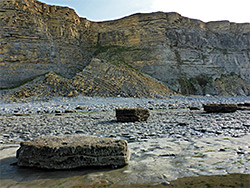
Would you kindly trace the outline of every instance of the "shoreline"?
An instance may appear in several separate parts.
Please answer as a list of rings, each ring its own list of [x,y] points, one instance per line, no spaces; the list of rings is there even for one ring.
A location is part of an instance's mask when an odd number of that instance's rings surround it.
[[[59,99],[42,102],[5,104],[0,107],[0,141],[1,147],[0,151],[1,161],[2,178],[8,186],[14,182],[22,186],[22,182],[31,183],[52,184],[51,178],[66,187],[67,182],[74,182],[77,178],[83,183],[104,180],[118,184],[122,182],[127,185],[132,184],[159,183],[170,182],[178,178],[201,176],[205,175],[250,174],[250,146],[248,140],[250,140],[250,111],[237,111],[233,113],[205,113],[202,108],[202,104],[219,100],[226,103],[242,103],[250,101],[250,97],[226,98],[208,99],[208,97],[174,97],[170,99],[144,99],[122,98],[81,98]],[[59,172],[55,177],[50,177],[53,173],[43,173],[38,170],[22,169],[9,165],[15,161],[14,155],[19,143],[43,135],[66,135],[68,134],[83,134],[93,136],[100,136],[128,140],[131,153],[131,159],[129,165],[123,168],[104,171],[75,171]],[[150,116],[147,122],[121,123],[115,121],[115,109],[123,107],[140,107],[150,109]],[[191,106],[199,107],[201,109],[193,111],[187,108]],[[12,144],[13,147],[8,148],[8,144]],[[62,178],[67,173],[68,177]]]

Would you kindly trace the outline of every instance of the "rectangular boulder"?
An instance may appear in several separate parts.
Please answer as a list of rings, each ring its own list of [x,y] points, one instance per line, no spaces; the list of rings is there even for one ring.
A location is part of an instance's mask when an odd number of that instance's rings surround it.
[[[104,166],[121,167],[127,165],[129,160],[129,153],[127,143],[125,140],[119,140],[108,138],[103,138],[80,135],[69,135],[60,137],[56,136],[47,136],[39,137],[33,140],[22,142],[20,147],[17,152],[18,166],[31,167],[35,167],[47,169],[70,169],[82,167],[106,167]]]
[[[146,121],[150,115],[149,111],[148,109],[136,108],[123,108],[121,109],[116,109],[116,117],[118,122],[131,122],[142,121]]]
[[[235,112],[237,110],[238,106],[235,104],[221,104],[214,103],[210,104],[205,104],[203,105],[204,111],[206,111],[208,113],[226,113]]]

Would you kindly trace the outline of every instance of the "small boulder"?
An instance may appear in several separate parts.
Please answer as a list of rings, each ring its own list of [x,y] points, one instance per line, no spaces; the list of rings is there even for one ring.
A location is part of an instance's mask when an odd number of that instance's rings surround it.
[[[220,104],[215,103],[211,104],[205,104],[203,105],[204,111],[206,111],[208,113],[228,113],[235,112],[237,109],[238,108],[236,104]]]
[[[124,166],[128,164],[129,157],[129,153],[127,143],[125,140],[117,140],[109,138],[103,138],[80,135],[69,135],[60,137],[56,136],[47,136],[39,137],[33,140],[21,142],[21,147],[17,150],[17,155],[18,161],[16,165],[26,167],[35,167],[47,169],[72,169],[82,167],[106,167],[104,166],[120,167]]]
[[[250,107],[250,102],[245,102],[243,105],[243,106]]]
[[[192,106],[188,107],[191,111],[200,110],[200,108],[196,106]]]
[[[150,115],[150,114],[148,109],[136,108],[124,108],[122,109],[116,109],[116,117],[118,122],[131,122],[142,121],[146,121]]]
[[[250,111],[250,102],[246,102],[242,104],[238,104],[238,110],[246,110]]]

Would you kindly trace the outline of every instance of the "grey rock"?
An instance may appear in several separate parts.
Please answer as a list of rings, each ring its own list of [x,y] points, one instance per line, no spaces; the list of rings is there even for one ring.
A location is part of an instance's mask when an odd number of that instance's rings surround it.
[[[70,169],[82,167],[100,166],[101,167],[108,166],[112,166],[119,167],[127,165],[129,160],[129,153],[128,149],[127,142],[123,140],[117,140],[108,138],[104,138],[92,137],[80,135],[70,135],[61,137],[55,136],[47,136],[36,138],[36,139],[20,143],[21,147],[17,150],[18,166],[31,167],[35,167],[47,169]]]

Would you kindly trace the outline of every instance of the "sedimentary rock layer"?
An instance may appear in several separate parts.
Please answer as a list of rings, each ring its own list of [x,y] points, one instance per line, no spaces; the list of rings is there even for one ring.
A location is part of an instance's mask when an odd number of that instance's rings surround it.
[[[125,64],[130,68],[141,71],[162,82],[173,90],[185,94],[203,94],[250,95],[250,23],[239,24],[226,21],[210,22],[206,23],[201,21],[184,17],[177,13],[165,13],[161,12],[146,14],[136,14],[118,20],[103,22],[92,22],[77,15],[74,10],[66,7],[50,6],[34,0],[1,0],[0,5],[0,75],[0,88],[8,88],[15,87],[36,77],[52,71],[70,79],[83,70],[91,61],[93,57],[115,64]]]
[[[64,76],[71,78],[84,67],[88,61],[88,52],[84,49],[87,47],[85,37],[83,34],[86,29],[84,23],[72,9],[64,7],[50,6],[35,0],[1,0],[0,5],[0,58],[0,88],[9,88],[20,84],[33,78],[52,71],[59,73]]]

